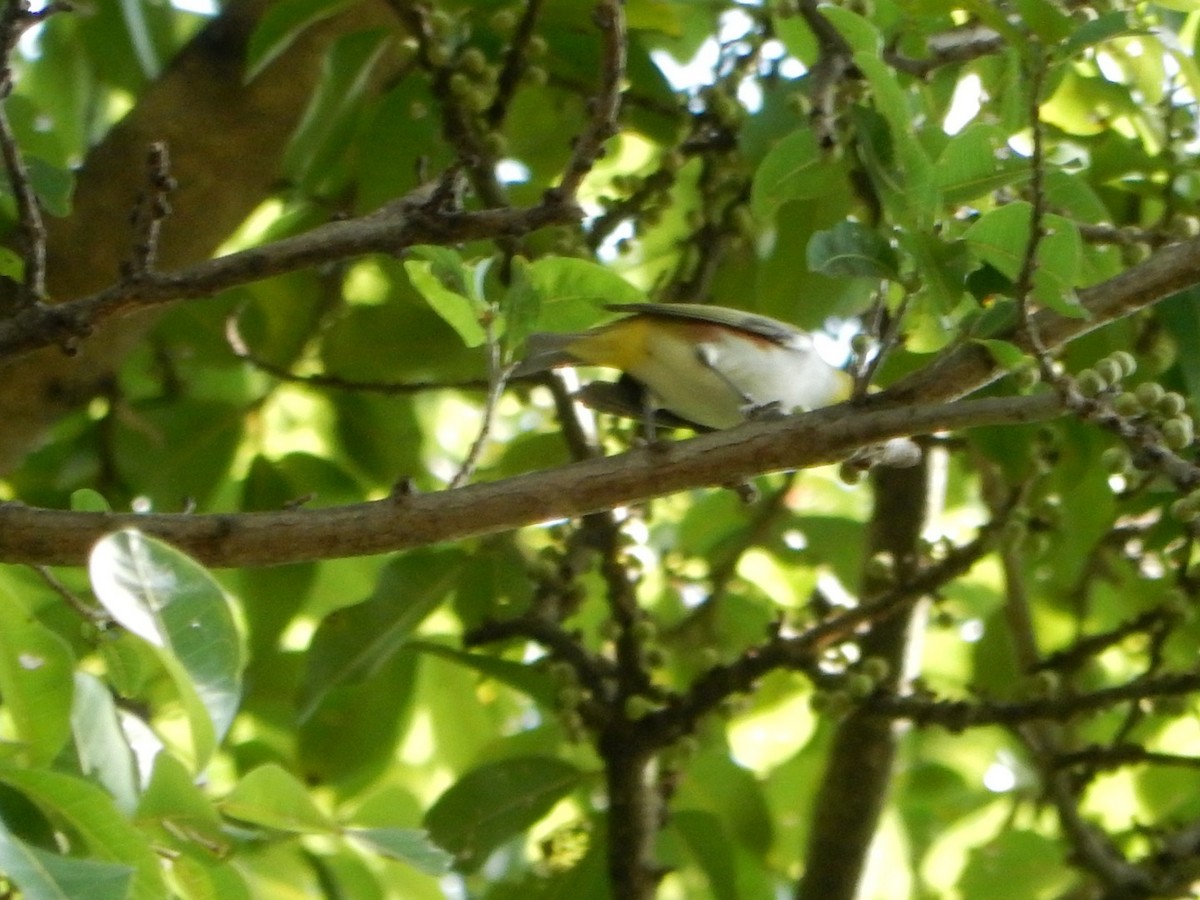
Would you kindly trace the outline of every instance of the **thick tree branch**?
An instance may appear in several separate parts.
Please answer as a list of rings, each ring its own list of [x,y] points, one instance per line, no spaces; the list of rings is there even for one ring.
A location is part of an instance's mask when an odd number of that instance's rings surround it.
[[[880,719],[858,709],[838,725],[815,803],[804,859],[805,872],[795,891],[797,900],[854,900],[865,871],[868,853],[886,802],[900,733],[895,720]],[[868,554],[887,554],[893,561],[894,578],[903,585],[918,572],[918,553],[928,505],[928,462],[923,458],[918,466],[904,469],[879,468],[872,479],[875,501],[869,532]],[[903,613],[875,623],[858,642],[862,656],[885,659],[889,668],[887,689],[905,691],[913,643],[911,634],[920,630],[926,603],[911,603]],[[864,594],[880,589],[869,563],[863,569]]]
[[[544,521],[578,516],[702,486],[719,486],[771,472],[836,462],[855,450],[893,437],[983,425],[1043,420],[1060,414],[1059,398],[1047,393],[1033,397],[991,398],[947,404],[877,410],[874,400],[862,408],[843,405],[780,421],[758,423],[673,444],[575,463],[558,469],[424,495],[406,495],[373,502],[324,509],[232,514],[131,514],[71,512],[29,508],[17,503],[0,506],[0,562],[82,565],[96,539],[116,529],[137,528],[168,541],[212,566],[252,566],[380,553],[493,533]]]
[[[544,203],[524,209],[505,208],[470,212],[437,208],[436,192],[427,186],[366,216],[328,223],[305,233],[169,272],[146,272],[91,295],[52,307],[27,309],[0,323],[0,357],[12,357],[50,343],[59,343],[85,336],[101,321],[181,299],[210,297],[226,288],[340,259],[371,253],[394,254],[419,243],[451,244],[504,235],[519,235],[548,225],[575,222],[581,213],[572,202],[549,198]]]
[[[1029,319],[1046,349],[1059,346],[1123,317],[1130,315],[1200,282],[1200,238],[1193,238],[1158,251],[1141,263],[1106,281],[1079,291],[1078,297],[1086,312],[1082,317],[1070,318],[1044,308]],[[952,400],[995,380],[1005,374],[985,348],[970,342],[942,356],[929,366],[898,381],[880,395],[895,403],[911,403],[919,399],[943,401]],[[1012,335],[995,335],[1012,340],[1029,352],[1034,349],[1023,337]]]

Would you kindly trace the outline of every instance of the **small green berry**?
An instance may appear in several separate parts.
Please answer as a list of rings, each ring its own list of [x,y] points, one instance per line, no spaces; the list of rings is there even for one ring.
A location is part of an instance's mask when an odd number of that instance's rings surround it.
[[[1110,357],[1106,357],[1096,362],[1094,367],[1098,374],[1109,384],[1114,384],[1120,381],[1124,375],[1123,369],[1118,362]]]
[[[1141,402],[1135,393],[1126,391],[1117,395],[1113,400],[1113,408],[1119,415],[1129,417],[1140,415],[1144,410]]]
[[[1002,538],[1006,544],[1013,546],[1019,546],[1024,543],[1028,536],[1028,526],[1023,520],[1013,518],[1004,523],[1002,531]]]
[[[1162,432],[1164,441],[1171,450],[1182,450],[1190,446],[1194,439],[1194,425],[1190,417],[1181,415],[1168,420],[1162,424]]]
[[[862,672],[855,672],[845,677],[845,690],[851,699],[858,701],[864,700],[876,691],[877,684],[874,679]]]
[[[1145,382],[1137,386],[1135,393],[1143,408],[1147,409],[1151,409],[1155,408],[1165,395],[1166,391],[1161,385],[1155,382]]]
[[[490,155],[494,157],[501,157],[505,155],[507,150],[507,141],[504,135],[498,132],[490,132],[483,137],[485,147]]]
[[[548,81],[548,72],[543,66],[535,65],[529,65],[523,74],[524,80],[533,87],[542,87],[546,85]]]
[[[512,8],[502,8],[493,13],[490,20],[491,27],[496,31],[502,33],[510,32],[517,25],[517,14]]]
[[[1127,448],[1120,446],[1114,446],[1106,449],[1101,456],[1101,462],[1105,470],[1111,474],[1123,474],[1129,471],[1131,464],[1131,458]]]
[[[870,677],[877,683],[883,682],[889,677],[891,670],[891,665],[888,660],[880,656],[869,656],[864,659],[860,665],[861,672]]]
[[[459,58],[459,64],[461,71],[476,77],[483,75],[487,68],[487,59],[483,52],[477,47],[467,47],[461,54]]]
[[[451,56],[449,48],[442,44],[432,44],[427,51],[427,56],[429,64],[436,68],[443,68],[449,64]]]
[[[1097,370],[1090,368],[1085,368],[1076,375],[1076,386],[1080,393],[1087,397],[1096,397],[1108,387],[1108,383],[1105,379]]]
[[[1171,504],[1170,511],[1172,516],[1179,522],[1186,524],[1196,521],[1200,516],[1200,506],[1195,495],[1189,495],[1176,500]]]
[[[639,642],[645,642],[654,640],[657,636],[658,630],[654,622],[648,619],[640,619],[632,625],[632,634]]]
[[[1122,377],[1126,378],[1131,376],[1136,372],[1137,366],[1137,362],[1134,356],[1127,351],[1121,350],[1110,354],[1109,358],[1115,361],[1121,370]]]
[[[634,695],[626,698],[624,709],[625,717],[630,720],[636,721],[644,718],[655,710],[655,704],[647,697],[640,695]]]
[[[1155,409],[1159,414],[1166,418],[1178,416],[1186,410],[1187,402],[1185,398],[1177,392],[1170,391],[1164,394],[1160,401],[1156,404]]]
[[[437,35],[444,37],[450,33],[453,27],[454,23],[453,19],[449,13],[444,10],[438,9],[434,9],[430,15],[429,22],[432,29]]]
[[[862,468],[855,464],[850,462],[844,462],[839,466],[838,473],[839,479],[845,484],[851,486],[857,485],[863,480],[864,474]]]
[[[539,59],[544,57],[548,51],[548,44],[545,38],[540,35],[535,34],[530,37],[526,45],[526,54],[529,59]]]

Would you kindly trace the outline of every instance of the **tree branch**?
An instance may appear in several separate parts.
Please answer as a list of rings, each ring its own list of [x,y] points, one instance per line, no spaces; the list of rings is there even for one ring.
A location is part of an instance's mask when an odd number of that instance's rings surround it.
[[[397,496],[378,501],[323,509],[231,514],[136,514],[72,512],[30,508],[17,503],[0,505],[0,562],[82,565],[95,540],[116,529],[135,528],[168,541],[207,564],[218,566],[252,566],[380,553],[494,533],[544,521],[582,515],[702,486],[719,486],[765,473],[836,462],[859,448],[893,437],[990,424],[1039,421],[1060,414],[1059,398],[1047,393],[1031,397],[989,398],[942,405],[879,409],[873,397],[862,409],[844,404],[776,422],[761,422],[672,444],[664,448],[640,449],[612,457],[587,460],[552,470],[430,494]]]

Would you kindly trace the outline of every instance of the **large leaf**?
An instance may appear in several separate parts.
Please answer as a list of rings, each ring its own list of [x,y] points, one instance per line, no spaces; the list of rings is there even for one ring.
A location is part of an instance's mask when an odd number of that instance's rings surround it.
[[[60,637],[33,618],[8,590],[0,589],[0,698],[28,762],[33,765],[43,765],[53,760],[70,736],[74,657],[69,647]]]
[[[240,701],[243,660],[241,642],[227,595],[203,567],[171,546],[131,529],[103,537],[93,548],[89,561],[89,571],[96,596],[117,622],[155,647],[176,685],[189,717],[196,765],[203,768],[234,718]]]
[[[845,277],[894,278],[898,272],[898,263],[895,251],[888,242],[873,229],[855,221],[843,221],[830,230],[816,233],[810,241],[807,250],[807,262],[810,270],[832,277]]]
[[[48,818],[66,833],[76,836],[84,843],[82,849],[94,860],[131,867],[134,871],[132,888],[128,896],[136,900],[159,900],[166,895],[158,859],[146,837],[126,821],[111,799],[101,788],[74,777],[46,771],[0,767],[0,782],[24,794]]]
[[[1084,312],[1074,293],[1081,263],[1082,243],[1077,225],[1064,217],[1048,214],[1043,221],[1045,235],[1038,245],[1033,282],[1033,296],[1039,302],[1064,315],[1083,316]],[[1007,204],[985,214],[967,229],[963,237],[977,256],[1014,281],[1019,278],[1029,246],[1031,205],[1022,201]]]
[[[752,186],[751,205],[755,215],[765,222],[771,219],[778,207],[791,200],[811,199],[829,192],[836,186],[836,180],[831,178],[826,161],[822,159],[814,131],[810,128],[801,128],[779,141],[766,155],[756,170]]]
[[[541,297],[539,326],[543,328],[558,331],[571,331],[590,326],[603,314],[605,305],[645,301],[645,294],[610,268],[590,261],[566,257],[549,256],[528,264],[527,279]]]
[[[558,801],[580,784],[584,775],[572,765],[552,757],[519,757],[486,764],[469,772],[442,794],[426,815],[425,824],[436,843],[453,853],[461,870],[470,872],[481,866],[493,850],[539,821]]]
[[[129,742],[120,724],[118,712],[111,693],[104,683],[90,673],[78,671],[74,673],[75,695],[71,713],[71,723],[81,771],[85,774],[92,775],[106,788],[124,814],[132,814],[137,804],[138,793],[137,764]]]
[[[250,82],[268,65],[288,48],[307,27],[334,14],[349,4],[350,0],[277,0],[266,10],[251,36],[246,51],[246,65],[245,81]]]
[[[425,830],[387,827],[355,827],[345,829],[344,833],[382,856],[404,862],[427,874],[440,875],[448,871],[453,861],[453,857],[430,841]]]
[[[127,897],[134,870],[126,865],[73,858],[50,853],[27,844],[9,832],[0,819],[0,869],[25,900],[123,900]]]
[[[414,551],[394,559],[381,572],[372,595],[363,602],[335,611],[323,619],[311,642],[298,713],[301,722],[308,719],[328,693],[334,689],[359,683],[375,674],[410,638],[415,629],[439,605],[456,582],[466,559],[461,550],[440,548]]]
[[[410,259],[405,261],[404,267],[411,283],[430,305],[459,335],[468,347],[475,347],[484,343],[487,335],[479,319],[479,304],[466,295],[446,286],[436,273],[434,262],[428,260]]]
[[[328,834],[337,832],[337,824],[313,802],[305,785],[277,764],[269,763],[253,770],[243,777],[221,804],[224,813],[242,821],[268,828],[302,834]]]

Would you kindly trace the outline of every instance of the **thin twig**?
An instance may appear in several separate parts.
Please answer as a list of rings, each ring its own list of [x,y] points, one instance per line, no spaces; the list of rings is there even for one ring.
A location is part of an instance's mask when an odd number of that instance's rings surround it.
[[[90,605],[85,602],[59,579],[48,566],[41,565],[30,565],[29,568],[37,574],[45,584],[53,590],[65,601],[67,605],[87,621],[100,627],[106,627],[113,621],[106,612]]]
[[[170,158],[166,141],[157,141],[151,144],[147,155],[148,189],[140,195],[131,218],[137,236],[132,260],[121,268],[123,277],[136,279],[153,272],[156,268],[162,224],[172,211],[169,197],[177,185],[170,173]]]
[[[576,138],[572,154],[565,168],[559,186],[551,191],[562,197],[573,198],[584,178],[604,152],[603,144],[618,131],[618,120],[621,107],[621,98],[626,66],[626,33],[624,9],[622,0],[599,0],[595,10],[595,22],[602,32],[601,71],[601,82],[597,95],[589,101],[590,119],[583,132]]]
[[[503,366],[501,360],[500,345],[495,335],[494,316],[490,313],[485,316],[483,324],[485,329],[488,366],[488,387],[478,432],[457,472],[447,485],[451,490],[465,485],[474,472],[490,434],[497,406],[510,376],[518,363],[511,363],[507,366]]]

